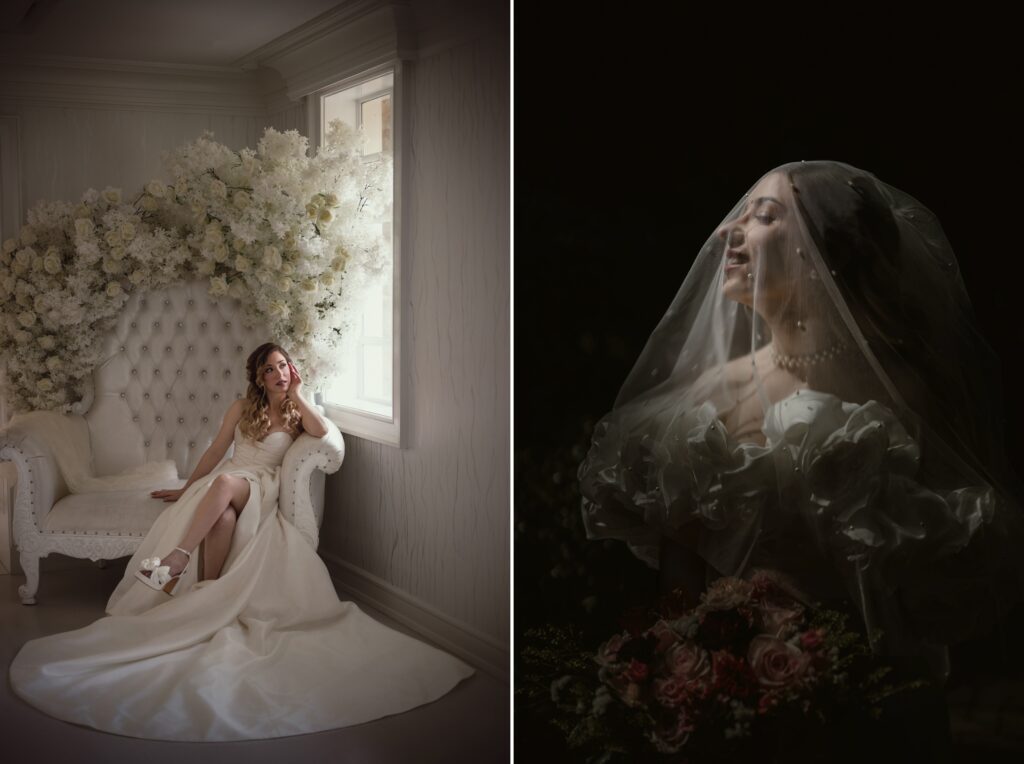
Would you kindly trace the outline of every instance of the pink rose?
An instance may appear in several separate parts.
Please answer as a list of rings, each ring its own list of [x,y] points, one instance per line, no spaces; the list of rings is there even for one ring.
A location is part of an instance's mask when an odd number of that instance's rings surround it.
[[[655,648],[655,652],[659,654],[663,653],[679,640],[679,637],[666,621],[659,619],[646,633],[657,638],[658,642]]]
[[[803,633],[800,638],[801,646],[806,650],[816,650],[824,644],[824,633],[822,629],[812,629]]]
[[[674,678],[690,681],[702,678],[710,671],[710,660],[707,652],[699,646],[690,642],[678,642],[670,647],[665,655],[665,663],[666,671]]]
[[[701,596],[702,605],[707,610],[728,610],[736,608],[749,602],[755,588],[749,582],[733,577],[722,577],[711,583],[706,591]]]
[[[765,599],[758,603],[756,610],[758,625],[762,632],[784,640],[796,632],[804,617],[804,606],[798,602],[784,597]]]
[[[633,658],[623,673],[624,677],[631,682],[642,682],[649,676],[649,667],[644,663]]]
[[[663,753],[677,753],[686,743],[694,727],[683,708],[679,708],[677,713],[656,727],[653,738],[656,748]]]
[[[654,696],[657,702],[668,708],[676,708],[683,704],[691,694],[691,683],[679,677],[671,676],[663,679],[655,679],[653,683]]]
[[[758,682],[765,687],[784,687],[800,681],[806,675],[811,658],[798,648],[772,636],[758,635],[751,640],[748,655],[748,662]]]

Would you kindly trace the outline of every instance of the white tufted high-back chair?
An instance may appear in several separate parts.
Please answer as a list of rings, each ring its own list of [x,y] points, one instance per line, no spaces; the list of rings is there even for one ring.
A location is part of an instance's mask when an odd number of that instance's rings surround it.
[[[88,458],[94,476],[115,475],[150,461],[174,460],[180,477],[176,484],[151,485],[145,489],[71,494],[50,450],[28,427],[13,425],[0,433],[0,460],[13,460],[19,472],[14,510],[14,539],[27,582],[18,590],[24,604],[34,604],[39,578],[39,558],[53,552],[96,560],[132,555],[158,515],[169,505],[148,495],[153,488],[177,488],[184,483],[217,433],[229,404],[246,391],[245,361],[252,349],[272,339],[262,327],[245,328],[237,302],[230,297],[210,298],[204,280],[132,297],[104,344],[100,362],[93,374],[93,387],[70,416],[83,416],[88,428],[91,453]],[[335,425],[325,418],[330,433],[322,440],[303,433],[286,453],[281,469],[280,510],[315,549],[323,516],[325,474],[337,471],[344,457],[344,443]],[[224,458],[233,455],[233,445]]]

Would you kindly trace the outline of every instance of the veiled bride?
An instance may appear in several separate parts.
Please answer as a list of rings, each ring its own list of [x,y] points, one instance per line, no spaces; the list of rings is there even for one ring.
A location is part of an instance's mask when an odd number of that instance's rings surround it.
[[[474,671],[458,659],[382,625],[361,612],[354,603],[339,601],[326,567],[300,533],[278,511],[280,465],[293,440],[303,431],[320,438],[329,432],[318,413],[302,398],[302,378],[284,349],[269,342],[255,349],[247,359],[248,392],[228,408],[219,432],[183,489],[153,491],[152,497],[172,502],[157,520],[129,562],[124,576],[109,598],[105,616],[87,627],[27,642],[11,663],[10,678],[14,693],[51,716],[126,736],[169,740],[215,741],[271,738],[349,726],[407,710],[442,696]],[[219,464],[233,442],[233,457]]]
[[[834,161],[788,163],[761,176],[707,240],[664,318],[654,331],[608,414],[597,425],[589,453],[579,470],[587,536],[624,540],[638,557],[659,570],[665,589],[681,586],[694,601],[710,580],[769,568],[793,581],[807,603],[848,602],[878,654],[919,659],[939,682],[949,673],[947,645],[987,631],[1022,595],[1020,544],[1023,538],[1018,489],[1004,464],[997,358],[979,333],[953,251],[935,216],[917,200],[859,169]]]

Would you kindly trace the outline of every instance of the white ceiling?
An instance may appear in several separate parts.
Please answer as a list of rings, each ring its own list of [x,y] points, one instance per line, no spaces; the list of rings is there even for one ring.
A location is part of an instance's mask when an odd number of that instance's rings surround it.
[[[0,0],[0,50],[5,58],[13,56],[62,56],[199,65],[231,66],[256,49],[342,3],[337,0]]]

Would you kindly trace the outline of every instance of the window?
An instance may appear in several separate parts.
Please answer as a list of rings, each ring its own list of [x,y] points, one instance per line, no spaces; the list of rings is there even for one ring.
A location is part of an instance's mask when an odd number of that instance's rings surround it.
[[[395,121],[397,64],[343,82],[314,94],[311,124],[316,126],[315,139],[318,145],[330,121],[338,119],[365,132],[364,162],[376,162],[387,156],[395,162],[390,202],[379,224],[390,259],[390,269],[380,278],[363,287],[360,294],[350,296],[361,302],[353,329],[355,336],[345,347],[341,375],[324,382],[318,400],[343,432],[393,445],[400,445],[400,343],[399,259],[396,211],[399,207],[400,165]]]

